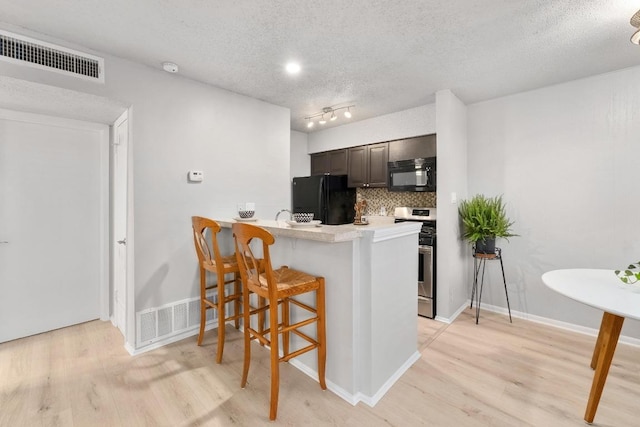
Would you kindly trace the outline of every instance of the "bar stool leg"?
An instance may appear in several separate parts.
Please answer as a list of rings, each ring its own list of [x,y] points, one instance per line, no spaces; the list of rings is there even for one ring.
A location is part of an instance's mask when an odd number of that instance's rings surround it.
[[[278,304],[276,300],[270,297],[269,305],[270,309],[269,308],[270,349],[271,382],[270,391],[270,420],[275,420],[277,415],[278,402],[279,396],[279,357],[278,308]],[[283,304],[289,304],[286,300]]]
[[[234,301],[234,316],[236,317],[234,323],[236,329],[239,329],[240,325],[241,301],[238,297]],[[235,272],[234,275],[233,289],[234,295],[241,295],[241,280],[239,272]]]
[[[318,377],[320,385],[323,390],[327,388],[325,379],[326,361],[326,331],[325,308],[326,303],[325,298],[325,281],[323,277],[317,279],[320,281],[320,285],[316,293],[316,307],[318,319],[317,324],[317,338],[319,345],[317,351],[318,373]]]
[[[284,298],[281,305],[282,315],[282,326],[286,331],[282,333],[283,358],[289,355],[290,331],[287,330],[290,324],[290,303],[288,298]],[[277,331],[277,325],[276,328]]]
[[[226,317],[225,302],[225,293],[226,285],[224,284],[225,280],[224,274],[218,277],[217,296],[217,303],[218,325],[218,345],[216,359],[216,363],[220,364],[222,360],[224,347],[225,337],[225,321]]]
[[[512,319],[511,315],[509,299],[508,294],[506,281],[503,264],[502,256],[500,254],[500,262],[502,273],[504,286],[509,315],[510,323],[512,323]]]

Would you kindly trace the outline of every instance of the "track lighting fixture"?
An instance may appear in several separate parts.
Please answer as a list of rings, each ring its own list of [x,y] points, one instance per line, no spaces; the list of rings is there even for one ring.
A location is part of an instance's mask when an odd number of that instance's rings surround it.
[[[338,117],[336,114],[337,111],[345,109],[344,116],[348,119],[352,117],[352,113],[350,112],[350,108],[355,107],[355,103],[351,105],[338,107],[324,107],[321,112],[305,117],[305,120],[307,120],[307,128],[311,129],[314,125],[313,119],[319,117],[318,123],[323,126],[327,121],[324,116],[330,114],[329,119],[331,121],[335,121]]]

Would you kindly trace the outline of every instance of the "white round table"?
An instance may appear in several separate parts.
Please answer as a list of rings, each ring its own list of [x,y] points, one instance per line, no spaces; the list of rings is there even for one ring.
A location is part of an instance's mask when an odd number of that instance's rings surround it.
[[[547,287],[567,297],[590,306],[604,311],[598,336],[592,357],[591,366],[595,371],[589,398],[584,418],[586,422],[592,423],[596,412],[624,320],[627,317],[640,320],[640,288],[637,293],[632,286],[626,285],[619,280],[612,270],[582,269],[553,270],[542,275],[542,279]]]

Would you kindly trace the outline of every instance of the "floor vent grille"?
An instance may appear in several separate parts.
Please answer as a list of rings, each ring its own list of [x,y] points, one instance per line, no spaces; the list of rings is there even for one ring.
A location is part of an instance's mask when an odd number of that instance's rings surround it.
[[[140,348],[164,339],[192,330],[198,330],[200,323],[200,298],[191,298],[193,299],[184,300],[162,306],[141,311],[136,314],[137,320],[137,347]],[[217,325],[217,310],[207,310],[207,325]],[[218,294],[211,293],[208,297],[215,301]],[[233,311],[233,305],[229,304],[226,309]]]
[[[5,31],[0,29],[0,58],[7,61],[63,73],[94,81],[104,82],[103,68],[104,62],[103,58],[76,51]]]

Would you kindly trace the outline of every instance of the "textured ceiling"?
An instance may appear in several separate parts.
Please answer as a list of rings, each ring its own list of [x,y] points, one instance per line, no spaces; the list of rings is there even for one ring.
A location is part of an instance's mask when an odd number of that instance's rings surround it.
[[[159,68],[163,61],[177,62],[183,76],[289,108],[292,129],[306,131],[304,117],[319,112],[323,107],[355,104],[352,122],[433,102],[436,90],[450,89],[467,104],[640,64],[640,48],[628,42],[634,29],[628,21],[640,7],[640,0],[405,0],[340,0],[307,1],[295,0],[178,1],[160,0],[0,0],[0,21]],[[293,78],[284,72],[284,65],[291,60],[299,61],[303,69]],[[324,126],[334,126],[346,123],[342,118]]]

